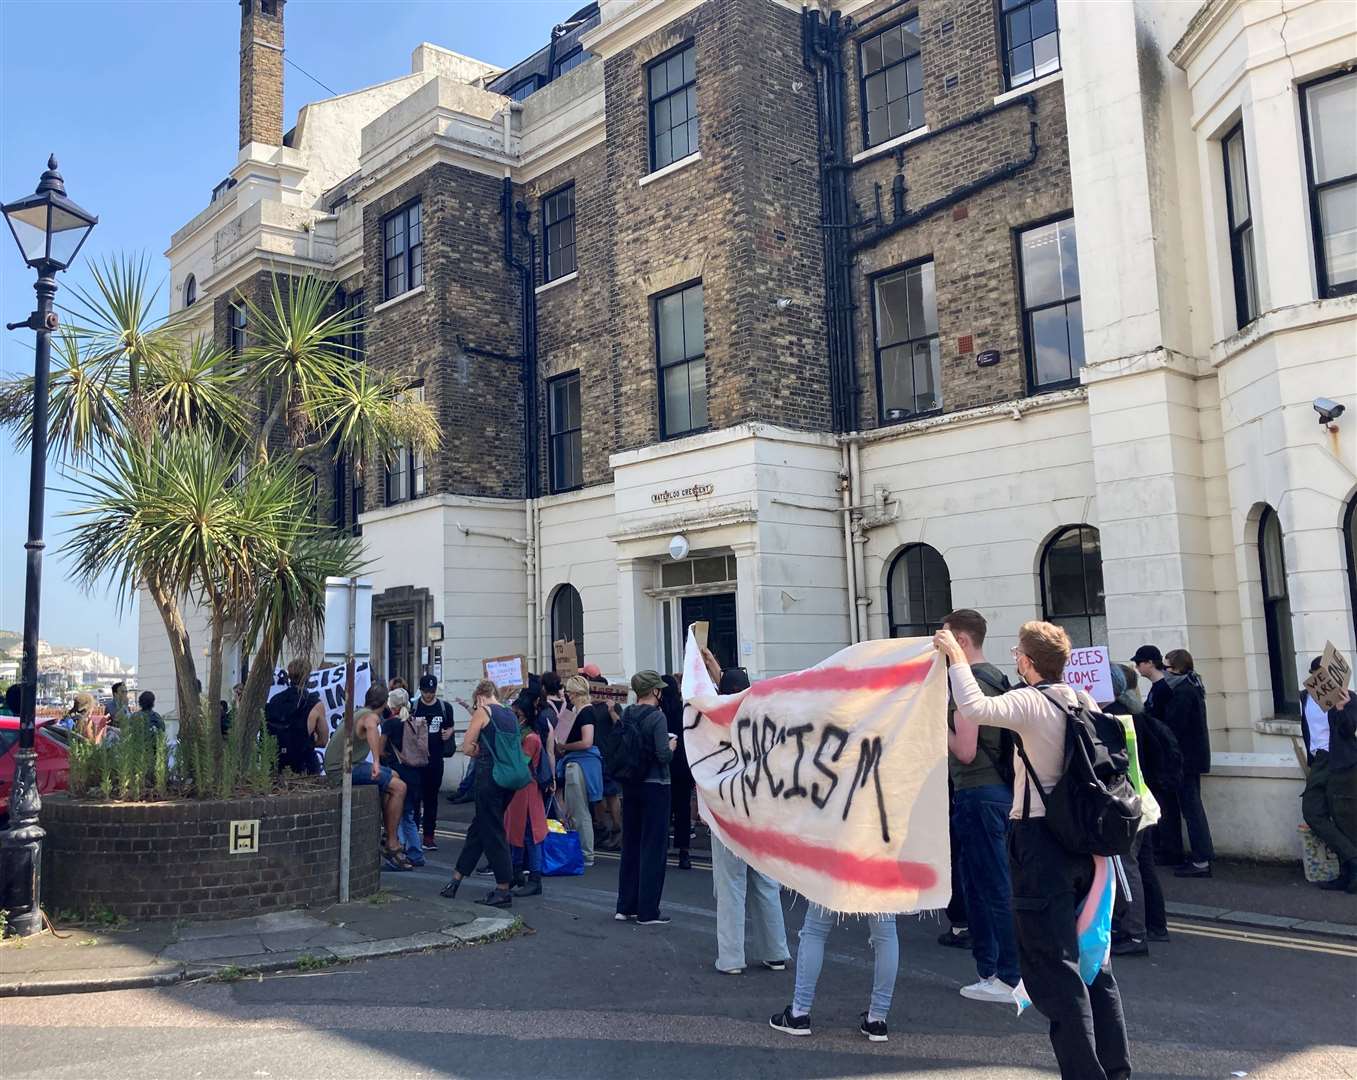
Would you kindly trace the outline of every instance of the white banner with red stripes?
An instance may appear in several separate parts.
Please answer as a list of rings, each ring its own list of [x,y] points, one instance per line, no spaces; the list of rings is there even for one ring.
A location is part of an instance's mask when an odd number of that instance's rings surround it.
[[[757,869],[828,910],[851,913],[910,912],[945,907],[950,896],[946,747],[946,665],[927,637],[870,641],[842,650],[811,669],[761,681],[737,695],[719,695],[690,630],[686,647],[682,686],[685,703],[684,741],[704,820],[724,843]]]

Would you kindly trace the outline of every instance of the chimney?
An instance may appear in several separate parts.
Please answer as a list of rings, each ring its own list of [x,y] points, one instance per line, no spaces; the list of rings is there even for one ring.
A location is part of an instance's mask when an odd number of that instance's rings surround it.
[[[241,15],[240,86],[240,147],[255,142],[276,146],[281,145],[283,137],[283,10],[286,0],[240,0]]]

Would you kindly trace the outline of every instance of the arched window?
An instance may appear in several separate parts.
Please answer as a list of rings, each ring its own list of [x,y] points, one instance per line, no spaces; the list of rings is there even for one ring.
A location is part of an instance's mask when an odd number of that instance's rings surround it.
[[[931,635],[940,629],[943,618],[952,611],[950,575],[945,561],[937,550],[927,544],[911,544],[904,548],[892,563],[888,577],[888,602],[891,637],[914,637]]]
[[[196,277],[190,274],[185,283],[183,297],[184,307],[192,306],[197,301],[197,290]]]
[[[1281,527],[1276,512],[1266,506],[1259,520],[1258,540],[1262,590],[1274,709],[1277,714],[1298,715],[1300,711],[1299,690],[1295,650]]]
[[[566,584],[558,588],[552,600],[551,613],[552,641],[574,641],[580,662],[584,661],[585,654],[584,649],[583,616],[582,602],[578,592],[572,585]]]
[[[1040,567],[1044,619],[1065,629],[1075,648],[1107,644],[1107,630],[1099,530],[1091,525],[1076,525],[1062,528],[1047,544],[1042,556]]]
[[[1344,521],[1344,544],[1346,556],[1351,609],[1354,625],[1355,640],[1357,640],[1357,492],[1348,503]]]

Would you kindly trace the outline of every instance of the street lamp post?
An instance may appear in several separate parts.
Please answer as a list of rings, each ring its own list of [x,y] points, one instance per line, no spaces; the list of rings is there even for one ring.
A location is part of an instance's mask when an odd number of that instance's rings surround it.
[[[26,320],[6,325],[9,331],[23,326],[36,331],[33,412],[21,684],[20,735],[9,805],[9,828],[0,833],[0,907],[8,910],[8,931],[24,937],[42,930],[40,903],[41,849],[44,832],[37,823],[41,807],[34,748],[47,446],[50,336],[58,321],[52,305],[57,291],[56,274],[69,266],[98,219],[67,198],[55,156],[51,157],[34,193],[4,205],[2,211],[28,266],[36,271],[37,308]]]

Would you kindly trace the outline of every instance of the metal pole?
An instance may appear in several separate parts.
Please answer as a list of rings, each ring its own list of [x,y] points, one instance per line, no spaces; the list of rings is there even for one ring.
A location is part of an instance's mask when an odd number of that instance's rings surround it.
[[[41,931],[41,850],[45,832],[37,823],[42,804],[38,788],[34,746],[40,612],[48,422],[50,335],[57,321],[52,306],[57,289],[54,271],[40,272],[35,287],[38,307],[27,324],[36,331],[33,420],[30,468],[28,521],[19,742],[9,806],[9,828],[0,837],[3,859],[0,886],[0,906],[8,910],[9,931],[23,937]]]
[[[352,785],[352,742],[354,715],[356,615],[357,578],[352,576],[349,580],[348,619],[346,646],[346,663],[342,766],[339,886],[339,903],[347,903],[350,897],[351,845],[352,824],[351,819],[353,790]]]

